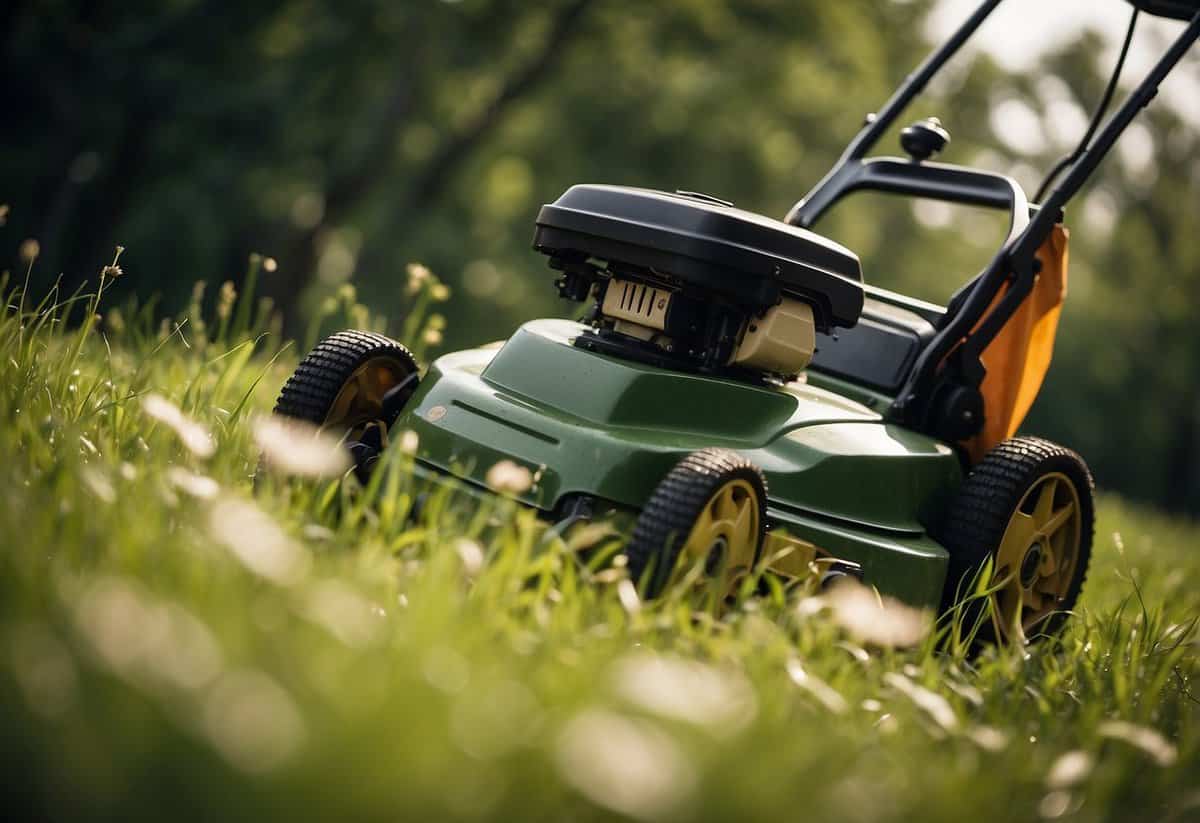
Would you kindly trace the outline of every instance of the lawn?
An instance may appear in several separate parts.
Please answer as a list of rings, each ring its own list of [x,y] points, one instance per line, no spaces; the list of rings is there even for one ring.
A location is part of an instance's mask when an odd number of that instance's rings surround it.
[[[932,638],[897,649],[811,591],[748,597],[716,616],[686,592],[642,603],[620,567],[598,563],[579,546],[609,540],[595,531],[561,537],[506,500],[482,507],[436,495],[411,519],[415,486],[405,448],[394,448],[368,488],[265,469],[255,484],[260,448],[279,433],[263,421],[299,352],[264,327],[262,310],[226,289],[180,318],[161,321],[145,306],[112,307],[92,294],[25,296],[9,282],[0,327],[0,703],[8,819],[507,819],[1018,820],[1200,820],[1200,645],[1200,530],[1105,494],[1103,476],[1092,571],[1079,609],[1059,642],[984,652],[938,651]],[[327,324],[378,325],[347,289],[327,306]],[[439,320],[421,313],[404,332],[418,344],[437,343]],[[431,279],[417,284],[422,295],[445,296]]]

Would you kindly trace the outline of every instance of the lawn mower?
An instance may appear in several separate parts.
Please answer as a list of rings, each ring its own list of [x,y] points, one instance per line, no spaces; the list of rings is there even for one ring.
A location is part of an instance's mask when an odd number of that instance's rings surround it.
[[[566,524],[621,510],[633,520],[623,554],[630,574],[646,597],[657,596],[687,568],[701,568],[726,593],[759,569],[787,578],[854,576],[885,595],[942,613],[973,601],[985,636],[998,641],[1031,638],[1056,632],[1076,602],[1088,568],[1093,536],[1093,479],[1080,455],[1046,440],[1016,434],[1047,373],[1066,286],[1068,248],[1063,209],[1200,34],[1200,0],[1133,0],[1131,26],[1108,88],[1079,147],[1056,165],[1032,200],[1009,176],[931,161],[951,140],[937,118],[922,119],[899,132],[905,157],[866,157],[884,133],[1002,1],[986,0],[865,122],[830,172],[778,222],[705,194],[576,184],[539,212],[532,246],[548,257],[561,297],[587,305],[582,322],[548,318],[524,323],[506,342],[440,356],[423,372],[403,345],[377,334],[349,330],[326,339],[305,357],[281,391],[275,411],[334,431],[345,438],[361,472],[370,468],[398,431],[417,433],[416,474],[489,494],[488,471],[500,463],[526,469],[536,482],[506,492],[551,522]],[[811,230],[834,203],[861,190],[1001,210],[1010,222],[1001,248],[943,307],[865,284],[857,255]],[[1111,117],[1106,116],[1140,11],[1186,21],[1177,38]]]

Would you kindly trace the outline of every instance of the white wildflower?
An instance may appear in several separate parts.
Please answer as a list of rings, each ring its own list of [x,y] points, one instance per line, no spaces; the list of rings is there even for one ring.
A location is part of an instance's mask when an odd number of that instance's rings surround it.
[[[914,683],[904,675],[892,671],[884,675],[884,682],[907,696],[915,705],[926,713],[940,726],[948,731],[952,731],[958,727],[958,719],[953,709],[947,700],[940,695]]]
[[[69,651],[49,627],[39,623],[22,623],[9,626],[7,632],[8,648],[12,665],[12,671],[30,707],[40,714],[52,717],[61,715],[73,705],[78,691],[78,679],[76,667]]]
[[[352,465],[351,457],[338,439],[311,424],[298,420],[276,416],[266,416],[255,420],[253,428],[254,439],[268,464],[286,474],[308,477],[327,477],[341,475]]]
[[[218,500],[210,512],[209,525],[214,536],[250,571],[276,584],[285,585],[295,583],[306,573],[309,559],[302,549],[285,533],[273,519],[254,504],[232,497]]]
[[[177,604],[157,598],[137,585],[114,578],[104,578],[90,585],[78,600],[75,616],[78,629],[100,661],[116,674],[136,684],[159,687],[163,685],[192,690],[202,688],[216,677],[222,667],[222,654],[217,642],[205,624]]]
[[[415,456],[418,450],[419,442],[419,437],[415,431],[409,430],[405,430],[401,435],[398,441],[398,446],[401,452],[407,455]]]
[[[155,393],[146,395],[142,400],[142,408],[147,415],[174,430],[177,435],[186,447],[200,458],[208,458],[215,452],[215,445],[207,427],[189,418],[175,405],[165,398]]]
[[[613,577],[620,577],[617,582],[617,592],[620,603],[627,613],[633,615],[641,610],[641,601],[634,584],[625,574],[622,569],[609,569]],[[602,579],[603,572],[596,577],[601,582],[607,582]]]
[[[1169,767],[1176,762],[1178,755],[1177,749],[1156,730],[1124,721],[1110,721],[1101,725],[1097,730],[1100,736],[1123,741],[1140,749],[1147,754],[1161,767]]]
[[[737,670],[720,668],[681,658],[638,652],[617,662],[613,676],[616,692],[632,705],[659,715],[704,727],[721,736],[735,734],[751,722],[757,711],[756,697],[748,680]]]
[[[984,750],[992,752],[998,752],[1006,748],[1009,742],[1009,736],[1004,732],[991,726],[981,725],[970,730],[967,735],[974,743]]]
[[[1059,790],[1049,792],[1043,797],[1038,806],[1039,814],[1046,819],[1054,819],[1063,816],[1070,807],[1072,798],[1070,792]]]
[[[1046,777],[1046,783],[1048,787],[1058,789],[1068,788],[1081,782],[1089,776],[1094,767],[1094,758],[1088,752],[1080,750],[1073,750],[1065,753],[1056,759],[1052,765]]]
[[[304,612],[308,618],[325,629],[344,644],[353,648],[363,648],[368,646],[378,637],[380,628],[379,615],[373,604],[344,582],[329,580],[315,584],[306,597]]]
[[[107,476],[91,467],[85,467],[81,473],[81,478],[93,494],[102,502],[112,504],[116,499],[116,491],[112,483]]]
[[[928,612],[912,608],[890,597],[877,595],[872,589],[847,581],[835,587],[823,598],[831,608],[834,620],[861,642],[882,647],[909,647],[920,643],[929,631],[931,622]]]
[[[485,557],[482,547],[475,541],[465,538],[459,538],[454,545],[458,555],[468,576],[473,577],[477,576],[482,569]]]
[[[264,673],[248,670],[226,674],[213,688],[204,706],[204,729],[215,748],[234,766],[250,773],[268,772],[280,765],[298,749],[304,740],[305,732],[302,717],[289,693]]]
[[[433,279],[432,272],[424,265],[417,263],[410,263],[407,267],[407,292],[410,294],[415,294],[423,288],[425,284]]]
[[[506,459],[498,462],[489,469],[486,475],[485,481],[489,487],[498,492],[512,494],[519,494],[526,491],[532,486],[533,476],[529,469],[514,462]]]
[[[220,490],[220,486],[216,481],[209,477],[191,472],[181,467],[173,466],[168,469],[166,476],[169,483],[177,489],[199,499],[211,499],[216,497]]]
[[[594,803],[621,814],[644,820],[660,818],[677,811],[693,792],[696,781],[695,770],[679,746],[659,728],[607,710],[589,709],[574,717],[566,726],[558,741],[556,761],[563,778]]]
[[[807,672],[799,660],[794,658],[788,661],[786,668],[791,681],[813,696],[828,711],[833,714],[844,714],[848,709],[848,704],[841,694],[831,687],[823,680]]]

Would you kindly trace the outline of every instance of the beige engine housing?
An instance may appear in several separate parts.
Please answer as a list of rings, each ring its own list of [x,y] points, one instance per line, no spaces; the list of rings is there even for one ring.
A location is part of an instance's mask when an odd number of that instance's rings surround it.
[[[730,363],[750,368],[785,375],[794,375],[804,370],[811,360],[816,346],[814,315],[811,306],[798,300],[785,298],[782,302],[768,310],[762,318],[752,318]]]

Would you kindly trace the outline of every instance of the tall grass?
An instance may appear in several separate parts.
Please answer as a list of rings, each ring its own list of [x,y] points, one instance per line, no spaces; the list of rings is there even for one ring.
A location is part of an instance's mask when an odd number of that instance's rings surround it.
[[[1103,495],[1092,572],[1078,612],[1059,641],[968,656],[963,642],[941,652],[931,637],[906,648],[885,647],[838,617],[840,605],[810,592],[773,589],[721,611],[682,588],[653,603],[641,602],[620,566],[604,561],[616,544],[598,528],[559,534],[503,498],[482,504],[437,492],[422,498],[404,449],[393,449],[366,489],[328,479],[253,478],[259,464],[254,432],[298,355],[270,330],[270,307],[228,290],[163,323],[145,306],[106,307],[98,290],[38,299],[6,284],[0,326],[0,689],[3,765],[12,815],[75,818],[602,819],[1027,820],[1200,819],[1200,727],[1196,696],[1199,530]],[[345,290],[327,308],[325,323],[383,326]],[[439,322],[421,314],[405,328],[417,347],[436,344]],[[422,274],[410,298],[429,308],[443,294]],[[103,277],[120,276],[116,259]]]

